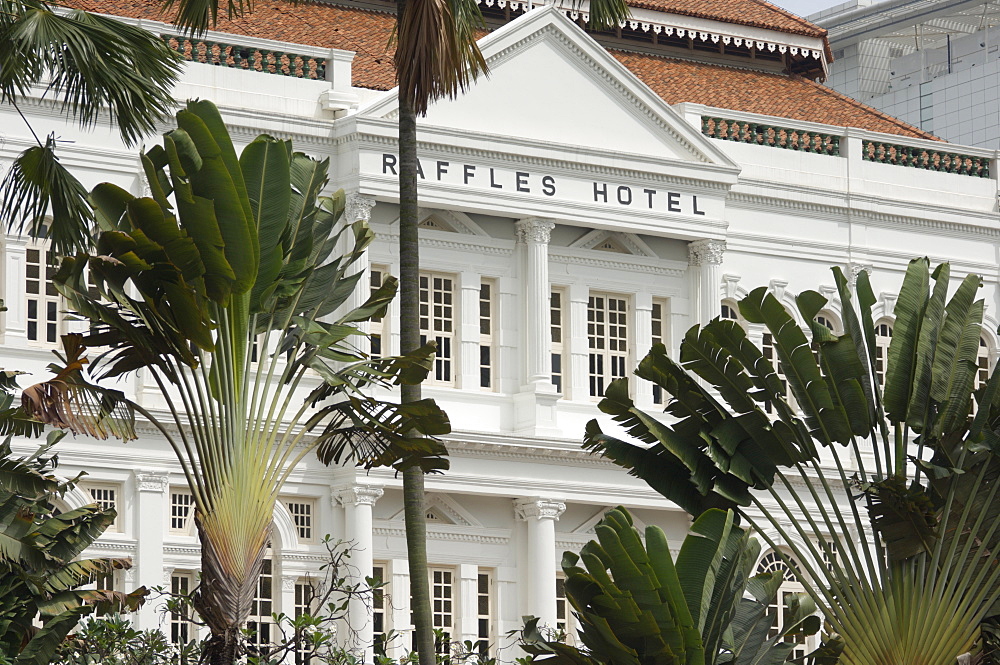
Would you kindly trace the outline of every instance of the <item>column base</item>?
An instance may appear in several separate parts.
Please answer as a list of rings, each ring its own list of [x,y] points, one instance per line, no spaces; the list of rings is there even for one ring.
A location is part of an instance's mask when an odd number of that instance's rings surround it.
[[[548,382],[540,382],[522,387],[520,392],[514,395],[515,429],[515,434],[533,436],[563,436],[557,425],[557,412],[556,405],[562,394],[556,392],[555,386]]]

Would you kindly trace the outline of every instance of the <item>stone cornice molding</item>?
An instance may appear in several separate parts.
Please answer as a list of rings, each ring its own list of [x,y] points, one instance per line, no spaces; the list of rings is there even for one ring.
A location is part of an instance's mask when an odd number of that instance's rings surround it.
[[[688,243],[689,258],[689,262],[691,266],[714,265],[721,265],[723,261],[726,245],[724,240],[703,239]]]
[[[465,252],[472,251],[482,254],[502,256],[510,256],[513,252],[513,248],[490,245],[474,240],[480,236],[459,236],[459,238],[467,238],[467,240],[452,238],[459,234],[422,229],[420,240],[421,246],[434,247],[444,249],[451,249]],[[398,240],[398,233],[376,233],[376,240],[394,243]],[[450,236],[447,238],[431,237],[431,234],[438,234]]]
[[[357,193],[353,193],[346,196],[345,209],[345,220],[349,223],[355,221],[362,220],[366,222],[370,221],[372,208],[376,205],[376,201],[373,197],[365,196]]]
[[[137,489],[140,492],[161,493],[165,493],[169,486],[169,473],[165,471],[145,469],[137,469],[133,472]]]
[[[983,220],[983,225],[880,212],[862,207],[803,201],[733,190],[727,197],[727,203],[747,204],[739,207],[771,212],[777,209],[792,210],[840,222],[862,223],[887,228],[933,229],[939,234],[962,238],[1000,237],[1000,231],[996,213],[986,213],[978,211],[962,211],[965,215]],[[851,194],[851,203],[885,205],[885,199]],[[955,210],[926,204],[920,204],[931,215],[954,214]],[[822,194],[813,190],[807,191],[811,194]]]
[[[531,519],[551,519],[557,521],[566,509],[566,504],[562,501],[546,498],[533,498],[529,499],[520,499],[514,500],[514,511],[516,520],[528,521]]]
[[[381,486],[372,484],[362,483],[359,483],[336,489],[333,494],[334,506],[347,506],[351,505],[356,506],[364,505],[374,506],[378,499],[382,497],[384,492]]]
[[[510,531],[503,529],[496,529],[474,528],[463,526],[455,526],[428,524],[427,529],[428,539],[435,540],[497,545],[507,545],[510,541]],[[405,538],[405,527],[384,522],[374,524],[372,531],[374,536]]]
[[[516,243],[521,244],[533,243],[542,244],[547,244],[550,242],[551,232],[555,227],[555,223],[547,219],[531,217],[519,220],[515,224],[515,233]]]
[[[584,256],[559,250],[563,248],[549,247],[549,260],[558,263],[571,264],[610,269],[609,270],[638,272],[675,277],[683,277],[686,269],[669,265],[665,265],[663,260],[652,260],[647,257],[632,257],[627,255],[602,252],[608,256]]]

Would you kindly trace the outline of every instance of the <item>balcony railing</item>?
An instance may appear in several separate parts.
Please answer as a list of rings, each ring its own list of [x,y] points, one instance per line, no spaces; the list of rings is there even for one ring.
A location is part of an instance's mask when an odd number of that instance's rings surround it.
[[[812,153],[836,156],[840,154],[840,136],[833,134],[789,128],[775,125],[756,123],[716,117],[702,116],[702,132],[709,137],[719,139]]]
[[[202,39],[192,38],[169,34],[162,34],[161,38],[173,49],[183,55],[187,60],[200,63],[285,76],[322,80],[326,78],[327,59],[302,54]]]
[[[862,144],[862,158],[868,161],[984,178],[990,178],[990,159],[982,156],[967,155],[945,150],[935,150],[922,147],[916,147],[865,139]]]

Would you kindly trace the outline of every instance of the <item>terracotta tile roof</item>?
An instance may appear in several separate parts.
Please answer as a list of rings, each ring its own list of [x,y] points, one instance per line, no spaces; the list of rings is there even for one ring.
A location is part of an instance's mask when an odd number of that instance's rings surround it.
[[[816,37],[826,37],[826,30],[765,0],[713,0],[709,2],[702,0],[629,0],[628,5],[632,7],[715,20]]]
[[[921,138],[935,138],[927,133],[807,79],[614,50],[612,54],[670,104],[690,102],[716,107]],[[353,84],[358,87],[380,90],[392,89],[395,77],[391,50],[387,51],[395,17],[390,14],[312,2],[293,4],[284,0],[257,1],[254,13],[236,20],[221,18],[216,29],[222,32],[317,46],[351,50],[357,53],[353,63]],[[160,0],[63,0],[64,4],[92,11],[136,18],[170,20],[160,13]],[[740,3],[767,5],[759,0],[715,0],[732,7]],[[696,0],[642,0],[671,6],[675,11],[678,4]]]
[[[281,0],[255,1],[253,13],[235,20],[225,19],[225,11],[220,11],[220,18],[215,30],[221,32],[323,47],[354,51],[357,55],[353,62],[353,82],[355,86],[381,90],[391,89],[395,84],[395,71],[392,63],[393,51],[387,49],[395,20],[394,15],[327,4],[307,2],[295,4]],[[135,18],[150,19],[171,22],[172,13],[161,13],[161,3],[157,0],[61,0],[60,4],[95,12]]]
[[[610,50],[612,54],[669,104],[688,102],[727,109],[873,131],[936,140],[935,136],[824,86],[804,78],[620,51]]]

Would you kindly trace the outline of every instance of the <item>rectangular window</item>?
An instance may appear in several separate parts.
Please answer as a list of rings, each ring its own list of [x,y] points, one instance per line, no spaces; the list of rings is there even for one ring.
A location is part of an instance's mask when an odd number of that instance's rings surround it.
[[[26,276],[25,283],[27,338],[30,342],[47,346],[58,344],[61,325],[61,299],[52,281],[59,267],[52,262],[56,259],[48,247],[48,243],[32,243],[27,246],[26,255]]]
[[[172,644],[185,645],[195,637],[195,628],[190,616],[185,612],[179,611],[170,613],[170,636]],[[177,596],[181,595],[188,596],[194,587],[194,574],[190,572],[173,572],[171,576],[171,593]]]
[[[612,380],[626,377],[626,367],[628,356],[628,339],[627,328],[628,310],[627,301],[624,297],[604,294],[591,294],[588,304],[589,383],[591,397],[603,397],[607,386]]]
[[[273,642],[272,630],[273,626],[272,614],[275,610],[274,605],[273,563],[270,557],[264,559],[260,576],[258,580],[256,593],[252,603],[250,616],[247,622],[247,627],[251,634],[247,641],[247,646],[251,654],[256,655],[267,649]]]
[[[187,488],[171,488],[170,495],[170,531],[177,534],[192,535],[192,530],[194,510],[194,502],[192,493]]]
[[[483,280],[480,287],[479,308],[480,348],[480,387],[485,388],[492,388],[493,384],[494,329],[494,308],[493,301],[494,285],[492,281]]]
[[[311,580],[307,578],[301,578],[295,582],[294,593],[295,602],[294,611],[295,618],[308,614],[314,614],[317,608],[315,606],[316,592]],[[304,643],[296,643],[294,665],[310,665],[312,658],[312,649]]]
[[[651,339],[652,345],[661,344],[665,346],[667,342],[666,331],[666,317],[667,305],[664,300],[654,299],[652,304],[651,317]],[[656,404],[664,404],[663,390],[660,386],[653,384],[653,402]]]
[[[422,344],[433,341],[437,344],[433,373],[429,380],[439,383],[453,383],[453,350],[455,325],[454,320],[454,281],[452,277],[424,272],[419,278],[419,314]]]
[[[438,634],[435,645],[435,652],[446,660],[450,654],[450,650],[454,613],[454,574],[452,570],[433,568],[429,571],[431,575],[432,626]]]
[[[374,564],[372,578],[374,583],[372,593],[373,644],[375,655],[385,656],[387,626],[386,621],[387,617],[386,610],[386,588],[384,584],[386,580],[386,566],[382,564]]]
[[[370,354],[372,358],[381,358],[385,352],[384,346],[385,323],[382,317],[372,317],[369,324]],[[372,266],[370,269],[370,295],[373,295],[383,285],[384,280],[388,273],[387,269],[380,266]]]
[[[565,578],[560,574],[556,580],[556,629],[564,638],[564,642],[569,645],[575,645],[575,633],[573,625],[573,618],[571,612],[571,607],[566,597],[565,584]]]
[[[305,543],[313,542],[313,528],[314,502],[309,500],[289,500],[285,499],[284,503],[292,518],[299,541]]]
[[[550,319],[551,341],[551,380],[556,388],[556,392],[563,393],[565,375],[564,364],[564,341],[566,332],[564,322],[565,318],[563,306],[564,306],[565,294],[563,290],[553,290],[550,295]]]
[[[493,612],[492,601],[492,578],[490,573],[481,571],[478,573],[477,584],[477,638],[476,649],[481,656],[489,656],[492,639]]]
[[[118,487],[113,485],[99,484],[87,484],[82,487],[89,492],[92,502],[98,505],[103,510],[113,510],[118,511],[117,501],[118,491]],[[109,531],[119,531],[120,515],[116,515],[114,521],[108,528]]]

